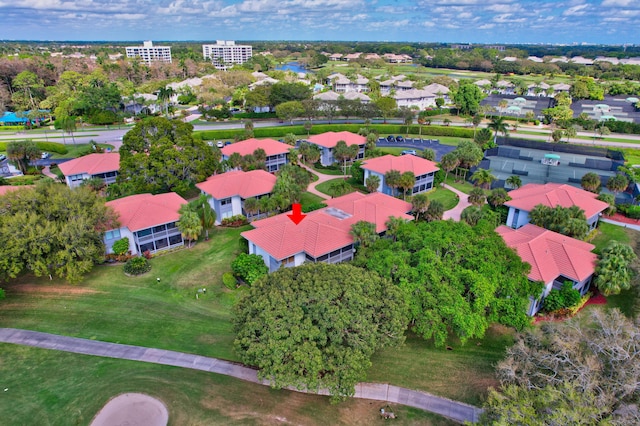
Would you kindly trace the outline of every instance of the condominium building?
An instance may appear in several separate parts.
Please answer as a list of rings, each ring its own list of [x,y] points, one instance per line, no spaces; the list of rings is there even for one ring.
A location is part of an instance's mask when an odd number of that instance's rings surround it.
[[[242,64],[252,57],[252,46],[246,45],[236,45],[235,41],[217,40],[215,44],[203,45],[203,53],[204,59],[209,59],[217,69],[225,69],[236,64]]]
[[[130,46],[126,47],[126,54],[128,58],[140,58],[145,64],[149,65],[154,62],[172,63],[171,52],[171,46],[154,46],[152,41],[144,41],[142,46]]]

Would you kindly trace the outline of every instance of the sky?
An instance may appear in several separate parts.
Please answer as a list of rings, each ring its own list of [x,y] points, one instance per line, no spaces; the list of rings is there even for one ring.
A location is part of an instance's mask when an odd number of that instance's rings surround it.
[[[0,40],[98,40],[121,41],[162,40],[168,41],[191,40],[312,40],[391,41],[482,43],[553,43],[640,44],[640,32],[636,30],[640,15],[640,0],[319,0],[0,0]]]

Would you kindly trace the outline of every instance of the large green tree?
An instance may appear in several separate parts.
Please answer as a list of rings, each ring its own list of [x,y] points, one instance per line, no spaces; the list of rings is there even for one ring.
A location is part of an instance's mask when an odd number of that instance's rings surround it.
[[[403,290],[409,308],[412,330],[426,339],[434,339],[436,345],[443,346],[452,334],[465,341],[471,338],[482,337],[490,324],[494,322],[521,328],[529,322],[526,312],[530,295],[540,294],[540,286],[532,283],[526,278],[530,265],[524,264],[514,251],[508,249],[500,236],[493,231],[494,225],[484,222],[473,228],[464,223],[449,221],[413,222],[402,225],[396,235],[397,241],[380,239],[369,247],[359,250],[354,263],[390,279]]]
[[[105,206],[104,199],[100,198],[86,186],[73,189],[46,180],[33,187],[10,192],[0,198],[0,236],[3,242],[0,246],[0,280],[15,278],[24,272],[30,272],[37,276],[54,276],[72,283],[80,281],[104,255],[105,249],[102,238],[105,231],[119,227],[115,212]]]
[[[270,380],[272,386],[279,388],[290,386],[315,390],[326,388],[334,396],[353,396],[355,384],[364,379],[373,353],[381,348],[400,344],[404,338],[403,333],[406,326],[406,312],[402,294],[387,280],[374,273],[346,264],[312,263],[293,268],[283,268],[255,282],[247,294],[235,307],[236,348],[243,362],[260,368],[259,377]]]
[[[136,124],[125,136],[120,151],[120,171],[117,182],[129,182],[137,193],[149,192],[154,193],[173,191],[184,193],[196,183],[203,181],[215,172],[219,165],[219,160],[216,156],[217,152],[208,147],[205,142],[192,137],[192,125],[176,120],[171,120],[161,117],[147,119]]]
[[[8,159],[16,163],[18,167],[23,174],[26,174],[30,162],[39,159],[41,155],[41,151],[37,147],[35,142],[31,140],[24,140],[22,141],[8,142],[6,150]]]
[[[575,238],[581,239],[585,237],[589,231],[589,227],[586,221],[585,213],[577,206],[573,206],[566,208],[560,206],[548,207],[541,204],[534,207],[529,214],[530,222],[533,224],[555,232]]]
[[[482,92],[479,87],[469,80],[461,80],[459,88],[453,95],[453,100],[460,113],[467,115],[474,115],[478,113],[480,106],[480,102],[485,96]]]

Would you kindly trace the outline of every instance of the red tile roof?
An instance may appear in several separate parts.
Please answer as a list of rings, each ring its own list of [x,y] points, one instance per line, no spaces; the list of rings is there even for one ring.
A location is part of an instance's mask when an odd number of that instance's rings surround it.
[[[114,171],[118,171],[120,159],[119,153],[95,153],[84,156],[59,164],[59,168],[64,175],[67,176],[82,174],[87,174],[92,175]]]
[[[582,281],[594,273],[597,256],[591,252],[596,246],[531,224],[528,224],[516,230],[506,226],[497,227],[496,232],[501,235],[507,245],[516,250],[522,260],[531,265],[530,280],[541,281],[547,284],[561,275],[576,281]]]
[[[196,184],[197,187],[206,193],[219,200],[237,195],[244,199],[269,193],[273,190],[277,177],[263,170],[255,170],[247,172],[237,170],[216,175],[209,177],[206,181]]]
[[[381,193],[374,193],[367,195],[356,192],[344,196],[325,201],[328,207],[309,213],[299,225],[295,225],[285,213],[269,218],[252,222],[255,229],[243,232],[242,236],[268,252],[272,257],[279,260],[304,252],[316,258],[353,243],[353,239],[349,234],[352,224],[364,220],[375,224],[378,233],[386,230],[385,222],[391,217],[400,217],[407,220],[414,219],[411,215],[406,214],[411,208],[411,204]]]
[[[271,156],[288,153],[292,146],[286,144],[272,139],[257,139],[254,138],[227,145],[221,149],[222,154],[228,157],[232,154],[237,152],[239,154],[243,156],[251,154],[257,149],[260,148],[264,150],[267,156]]]
[[[187,204],[187,201],[177,194],[172,192],[168,193],[154,195],[150,194],[138,194],[107,202],[106,205],[112,207],[118,215],[121,227],[126,227],[133,232],[168,223],[174,222],[179,220],[180,215],[178,211],[183,204]]]
[[[540,204],[550,207],[561,206],[567,208],[575,205],[584,210],[587,219],[601,212],[607,208],[608,204],[596,199],[598,195],[566,184],[553,183],[541,184],[536,184],[530,183],[518,189],[510,191],[509,196],[513,199],[505,203],[505,205],[526,211],[530,211],[536,206]]]
[[[346,131],[340,132],[327,132],[309,137],[308,141],[317,145],[328,148],[334,148],[337,144],[338,141],[343,141],[349,146],[354,144],[361,145],[366,144],[366,137],[362,136]]]
[[[439,169],[434,162],[425,159],[414,155],[405,155],[399,156],[389,155],[385,155],[380,157],[369,159],[363,162],[361,168],[385,175],[384,174],[391,170],[396,170],[402,173],[410,171],[414,173],[415,176],[419,176],[438,171]]]

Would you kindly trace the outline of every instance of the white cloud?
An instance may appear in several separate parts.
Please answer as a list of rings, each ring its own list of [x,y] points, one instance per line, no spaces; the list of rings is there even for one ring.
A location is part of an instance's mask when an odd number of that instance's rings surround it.
[[[604,7],[621,7],[640,8],[640,4],[639,4],[638,0],[604,0],[601,5]]]
[[[565,16],[583,16],[587,13],[590,8],[591,7],[587,4],[580,4],[582,5],[577,5],[569,8],[562,13]]]

